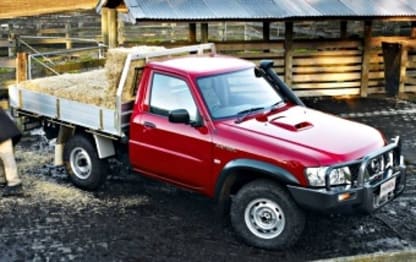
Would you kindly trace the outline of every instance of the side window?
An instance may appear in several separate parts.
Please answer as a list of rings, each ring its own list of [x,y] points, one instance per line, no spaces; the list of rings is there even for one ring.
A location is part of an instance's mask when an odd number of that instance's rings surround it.
[[[153,76],[151,89],[150,100],[150,111],[155,114],[163,115],[168,117],[169,111],[177,109],[186,109],[190,116],[190,121],[195,121],[197,118],[197,108],[190,91],[188,86],[184,80],[174,77],[166,75],[155,73]]]

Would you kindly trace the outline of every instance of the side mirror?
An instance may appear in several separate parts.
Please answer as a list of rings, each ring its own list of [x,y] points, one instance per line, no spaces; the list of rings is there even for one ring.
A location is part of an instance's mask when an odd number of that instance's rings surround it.
[[[176,109],[171,111],[170,110],[168,117],[169,122],[176,123],[190,124],[190,117],[188,111],[185,109]]]

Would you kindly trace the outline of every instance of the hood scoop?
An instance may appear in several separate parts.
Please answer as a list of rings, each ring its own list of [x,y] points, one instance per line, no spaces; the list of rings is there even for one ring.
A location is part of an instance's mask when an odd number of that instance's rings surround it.
[[[280,116],[271,120],[270,123],[277,126],[287,130],[296,132],[299,131],[305,130],[310,128],[314,126],[311,123],[293,116],[289,117],[284,116]]]

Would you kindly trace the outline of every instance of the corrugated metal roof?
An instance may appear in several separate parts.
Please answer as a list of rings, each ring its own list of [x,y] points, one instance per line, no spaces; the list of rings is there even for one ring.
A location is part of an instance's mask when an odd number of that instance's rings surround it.
[[[344,17],[385,17],[412,16],[416,17],[416,0],[123,0],[128,9],[130,19],[135,20],[213,20],[250,20],[273,19],[278,20],[296,18]],[[101,0],[97,5],[97,11],[100,12],[101,8],[112,4],[112,0]]]

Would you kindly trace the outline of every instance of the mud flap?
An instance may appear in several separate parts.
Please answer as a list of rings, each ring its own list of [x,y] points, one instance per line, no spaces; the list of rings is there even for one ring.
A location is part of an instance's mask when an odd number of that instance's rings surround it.
[[[63,157],[63,151],[65,143],[73,134],[75,130],[74,128],[67,127],[61,125],[59,129],[59,132],[57,137],[55,146],[54,163],[55,166],[60,166],[64,164]]]

